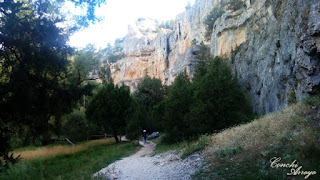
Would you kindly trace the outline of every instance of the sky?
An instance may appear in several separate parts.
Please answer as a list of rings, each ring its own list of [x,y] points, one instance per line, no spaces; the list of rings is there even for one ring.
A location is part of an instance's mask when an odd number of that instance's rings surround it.
[[[109,42],[113,46],[115,39],[124,37],[127,33],[128,29],[128,25],[134,23],[137,19],[141,17],[146,18],[150,18],[159,20],[159,22],[167,20],[174,20],[176,16],[184,11],[186,6],[189,2],[193,4],[195,0],[107,0],[107,3],[96,9],[96,15],[101,17],[104,19],[102,21],[95,24],[90,25],[88,28],[73,34],[70,38],[69,44],[74,47],[79,48],[83,48],[89,43],[93,44],[98,48],[102,48],[106,47]]]

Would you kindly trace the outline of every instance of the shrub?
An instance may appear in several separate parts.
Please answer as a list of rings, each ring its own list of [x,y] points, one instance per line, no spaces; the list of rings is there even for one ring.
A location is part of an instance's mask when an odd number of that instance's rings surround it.
[[[193,44],[191,45],[196,45],[198,43],[196,39],[193,39],[191,43]]]
[[[85,114],[83,111],[79,110],[75,110],[67,116],[67,118],[62,127],[62,132],[64,136],[72,141],[79,141],[86,140],[89,134],[88,135],[89,129],[89,124],[85,116]]]
[[[295,92],[294,90],[290,90],[288,94],[289,94],[288,100],[288,104],[293,104],[297,103]]]
[[[307,96],[304,100],[304,103],[311,106],[320,106],[320,95],[311,95]]]
[[[197,141],[197,143],[187,147],[182,154],[181,157],[183,159],[187,157],[195,152],[202,150],[206,147],[210,139],[210,136],[206,135],[202,135]]]
[[[245,5],[244,1],[240,0],[228,0],[227,3],[227,9],[230,10],[231,10],[235,11],[240,9],[245,6]]]
[[[121,59],[125,57],[125,55],[123,51],[123,49],[120,44],[124,41],[124,38],[120,39],[116,39],[115,41],[115,45],[113,46],[112,47],[109,43],[107,46],[107,47],[99,51],[98,56],[99,58],[105,62],[106,61],[110,63],[114,63]]]

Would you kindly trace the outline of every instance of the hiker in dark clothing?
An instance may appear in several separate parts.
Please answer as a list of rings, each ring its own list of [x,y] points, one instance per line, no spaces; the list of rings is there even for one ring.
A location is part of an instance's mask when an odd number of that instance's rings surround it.
[[[147,136],[146,134],[146,130],[143,130],[143,143],[146,144],[146,140]]]

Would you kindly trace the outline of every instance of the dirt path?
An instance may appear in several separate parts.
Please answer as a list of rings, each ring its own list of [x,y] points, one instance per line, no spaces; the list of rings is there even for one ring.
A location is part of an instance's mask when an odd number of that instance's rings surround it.
[[[192,174],[199,169],[201,165],[203,160],[199,153],[194,154],[183,160],[178,156],[176,151],[172,151],[161,154],[151,157],[151,155],[156,145],[156,144],[149,142],[139,151],[133,155],[125,158],[114,163],[94,174],[94,176],[103,175],[107,177],[107,179],[130,180],[167,180],[169,179],[180,180],[190,179]]]

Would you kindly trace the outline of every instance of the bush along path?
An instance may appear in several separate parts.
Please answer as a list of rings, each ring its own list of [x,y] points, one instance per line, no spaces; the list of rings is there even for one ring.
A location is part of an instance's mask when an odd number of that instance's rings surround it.
[[[105,176],[109,179],[114,180],[114,179],[123,180],[143,180],[152,179],[156,180],[181,179],[191,179],[191,175],[195,173],[201,167],[203,160],[201,152],[195,153],[191,155],[184,159],[181,159],[177,151],[170,151],[160,154],[151,157],[151,155],[156,145],[152,142],[147,142],[140,151],[133,155],[125,158],[114,163],[94,174],[94,176],[102,177]],[[141,146],[143,144],[140,142]]]

